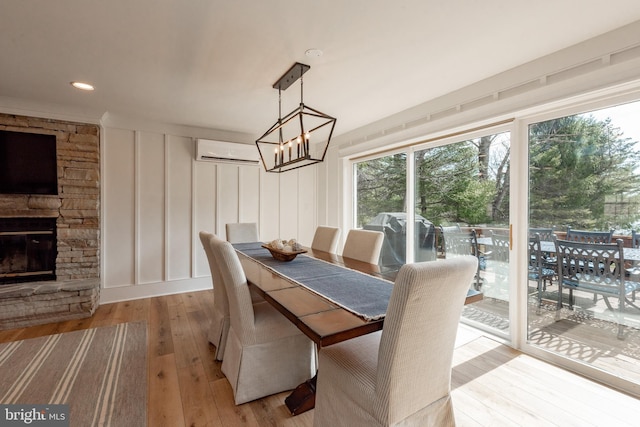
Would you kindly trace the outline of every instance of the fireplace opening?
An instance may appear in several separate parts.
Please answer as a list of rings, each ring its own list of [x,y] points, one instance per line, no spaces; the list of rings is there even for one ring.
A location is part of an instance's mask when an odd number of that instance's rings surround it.
[[[0,285],[19,282],[52,280],[56,280],[55,267],[57,253],[56,218],[0,218]]]

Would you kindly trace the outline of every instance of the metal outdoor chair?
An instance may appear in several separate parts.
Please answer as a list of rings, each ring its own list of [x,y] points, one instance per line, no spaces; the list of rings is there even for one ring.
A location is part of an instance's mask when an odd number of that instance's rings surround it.
[[[471,230],[470,232],[462,232],[445,230],[441,226],[441,234],[443,237],[443,250],[446,258],[452,258],[465,255],[474,255],[478,260],[478,264],[476,273],[474,279],[474,289],[480,291],[482,285],[482,279],[480,275],[480,269],[484,270],[486,267],[486,260],[480,253],[478,247],[477,236],[475,230]]]
[[[613,233],[613,229],[607,232],[605,231],[593,231],[573,230],[569,227],[567,227],[566,237],[565,240],[578,242],[589,243],[605,243],[607,244],[612,242]]]
[[[539,240],[552,242],[555,237],[555,227],[549,228],[529,228],[529,239],[535,237],[535,235],[539,235]],[[542,261],[543,267],[550,269],[555,271],[557,267],[557,258],[554,253],[546,252],[541,252],[542,256]],[[546,282],[545,284],[545,290],[546,288]]]
[[[500,234],[490,230],[489,233],[491,241],[491,246],[486,259],[487,271],[493,274],[493,281],[489,277],[486,285],[491,284],[493,289],[485,289],[485,295],[501,299],[506,297],[504,292],[508,292],[509,272],[510,244],[510,239],[508,235]]]
[[[574,302],[573,290],[580,290],[602,296],[609,310],[616,312],[618,323],[618,338],[623,338],[625,304],[640,310],[627,296],[632,294],[640,288],[640,283],[625,280],[623,240],[619,239],[614,243],[587,243],[556,239],[556,252],[558,256],[559,285],[558,294],[558,309],[562,307],[563,288],[569,288],[569,307],[573,310]],[[612,306],[609,297],[618,299],[617,312]]]
[[[630,280],[636,282],[640,282],[640,263],[634,261],[631,265],[626,268],[626,277]],[[631,241],[631,247],[635,249],[640,248],[640,234],[634,230],[632,230]],[[636,295],[635,291],[632,295],[632,300],[635,301],[636,299]]]
[[[550,228],[529,228],[529,236],[530,238],[535,236],[536,234],[540,236],[540,241],[553,241],[553,236],[555,236],[554,228]]]
[[[545,258],[541,250],[541,236],[537,232],[533,237],[529,237],[528,250],[529,256],[528,275],[528,279],[536,282],[538,305],[538,309],[541,305],[542,299],[542,292],[546,290],[547,281],[550,285],[556,274],[556,270],[545,266]]]

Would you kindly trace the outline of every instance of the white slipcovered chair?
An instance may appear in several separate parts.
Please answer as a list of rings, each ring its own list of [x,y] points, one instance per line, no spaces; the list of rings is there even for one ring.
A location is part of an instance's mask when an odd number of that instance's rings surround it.
[[[312,249],[332,253],[336,253],[338,243],[340,234],[340,229],[336,227],[322,226],[318,226],[315,232],[313,240],[311,246]]]
[[[348,233],[343,250],[342,256],[373,264],[378,264],[380,254],[385,234],[379,231],[352,229]]]
[[[245,275],[235,250],[229,242],[213,239],[213,252],[221,272],[228,296],[231,321],[222,366],[222,371],[229,381],[233,390],[236,405],[294,388],[315,374],[315,359],[313,342],[303,334],[286,318],[269,304],[265,302],[253,304]]]
[[[212,244],[213,239],[221,240],[213,234],[202,230],[199,235],[202,245],[206,254],[211,273],[214,295],[214,302],[211,325],[209,330],[208,341],[216,347],[216,351],[215,356],[216,360],[223,361],[224,352],[230,323],[229,307],[227,295],[217,263],[213,255]]]
[[[256,242],[260,241],[258,232],[257,223],[227,223],[225,229],[226,227],[226,236],[227,240],[231,243],[241,243]]]
[[[346,341],[320,349],[314,423],[314,427],[335,426],[454,426],[455,422],[450,393],[452,359],[459,320],[470,282],[476,271],[477,259],[471,255],[458,258],[404,265],[399,271],[391,296],[382,331]]]

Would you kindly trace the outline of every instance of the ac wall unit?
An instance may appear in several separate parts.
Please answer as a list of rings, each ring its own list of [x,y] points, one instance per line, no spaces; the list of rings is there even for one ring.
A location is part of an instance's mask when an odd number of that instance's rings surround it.
[[[196,160],[249,165],[259,165],[259,152],[254,144],[248,144],[236,143],[203,139],[197,139]]]

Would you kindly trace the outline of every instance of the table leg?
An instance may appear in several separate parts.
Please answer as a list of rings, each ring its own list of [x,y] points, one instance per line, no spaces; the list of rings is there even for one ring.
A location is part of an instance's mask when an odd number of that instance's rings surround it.
[[[309,410],[314,408],[315,404],[315,397],[317,376],[317,372],[314,377],[297,386],[294,390],[285,400],[285,404],[292,415],[298,415]]]

